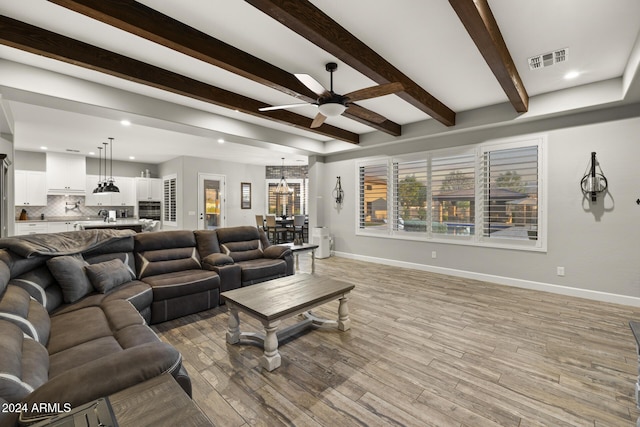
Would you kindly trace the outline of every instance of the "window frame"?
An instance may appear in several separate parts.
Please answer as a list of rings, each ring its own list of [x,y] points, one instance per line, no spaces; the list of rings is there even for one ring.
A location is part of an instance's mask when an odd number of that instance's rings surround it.
[[[287,184],[298,184],[300,191],[295,196],[298,200],[300,208],[300,214],[307,215],[309,206],[308,195],[308,179],[304,178],[292,178],[287,180]],[[274,215],[274,213],[269,213],[270,205],[270,185],[277,185],[280,181],[280,179],[265,179],[265,206],[264,210],[267,214]],[[276,211],[275,216],[280,216]]]
[[[355,236],[381,237],[385,238],[487,247],[547,252],[547,190],[546,186],[547,160],[547,134],[530,135],[487,141],[477,144],[419,152],[405,155],[377,157],[358,160],[355,165]],[[493,151],[527,147],[528,146],[537,146],[538,193],[537,206],[537,240],[488,237],[483,236],[483,203],[485,194],[483,168],[483,154]],[[437,158],[458,156],[471,155],[474,159],[474,185],[475,199],[473,232],[463,236],[432,232],[433,220],[432,216],[433,196],[436,190],[432,188],[432,159]],[[394,229],[397,222],[397,206],[395,182],[395,163],[426,161],[427,169],[427,225],[426,232],[409,233],[403,230]],[[360,183],[360,168],[368,166],[380,166],[386,164],[387,174],[387,209],[388,213],[386,227],[373,230],[361,227],[362,205],[363,196]]]

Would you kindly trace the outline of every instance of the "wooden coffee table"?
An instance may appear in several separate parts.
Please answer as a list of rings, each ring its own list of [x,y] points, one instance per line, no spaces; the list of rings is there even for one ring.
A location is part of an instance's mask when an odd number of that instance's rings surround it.
[[[347,302],[349,294],[355,285],[330,278],[304,274],[297,274],[221,293],[229,309],[229,319],[226,339],[229,344],[236,344],[243,340],[261,343],[265,351],[260,360],[261,367],[271,372],[281,365],[281,357],[278,348],[278,342],[312,326],[321,327],[332,327],[345,332],[351,327]],[[310,309],[337,299],[339,300],[338,317],[337,321],[318,318],[311,313]],[[264,326],[265,334],[240,331],[239,311],[260,321]],[[305,319],[278,332],[280,321],[301,314]]]
[[[320,246],[316,244],[306,243],[299,244],[291,243],[285,243],[283,244],[279,244],[276,246],[283,246],[289,248],[295,258],[295,271],[300,272],[299,263],[299,254],[302,252],[311,251],[311,274],[315,273],[315,251]]]

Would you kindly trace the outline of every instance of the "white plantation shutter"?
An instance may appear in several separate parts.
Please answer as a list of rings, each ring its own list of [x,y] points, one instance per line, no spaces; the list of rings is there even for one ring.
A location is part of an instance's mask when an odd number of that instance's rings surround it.
[[[388,164],[386,160],[379,163],[368,164],[359,166],[359,214],[358,225],[360,229],[384,231],[388,230],[388,175]]]
[[[531,250],[547,250],[544,223],[546,219],[544,191],[545,135],[527,137],[484,143],[473,146],[452,148],[362,161],[357,164],[358,183],[357,234],[387,235],[394,238],[447,241],[460,244]]]
[[[427,160],[406,161],[398,160],[393,162],[393,171],[392,175],[393,183],[393,210],[392,229],[395,231],[416,233],[417,232],[427,232],[427,219],[428,177]]]
[[[444,152],[434,154],[431,161],[431,200],[430,209],[431,213],[432,233],[438,235],[470,236],[473,234],[475,218],[475,204],[476,190],[475,181],[476,155],[474,150],[465,152]]]
[[[168,225],[177,226],[177,175],[170,175],[163,178],[163,224]]]
[[[539,148],[536,144],[522,147],[488,150],[484,151],[482,158],[482,182],[483,186],[482,197],[482,236],[486,238],[501,238],[517,240],[538,240],[539,210]]]

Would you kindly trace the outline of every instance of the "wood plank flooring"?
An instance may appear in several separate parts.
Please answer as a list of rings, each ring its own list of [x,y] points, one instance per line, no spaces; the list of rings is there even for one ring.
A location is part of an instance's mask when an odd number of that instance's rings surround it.
[[[225,306],[154,326],[159,336],[180,350],[193,383],[193,399],[216,426],[528,426],[634,426],[638,415],[633,392],[637,374],[637,355],[628,320],[640,318],[640,309],[441,275],[333,257],[316,261],[316,274],[330,276],[356,284],[349,301],[352,324],[348,332],[312,330],[281,343],[282,366],[270,373],[260,369],[257,361],[263,350],[253,345],[226,345],[225,337],[228,316]],[[337,316],[337,301],[318,308],[317,314],[332,318]],[[260,324],[241,314],[241,329],[261,330]],[[300,256],[302,269],[309,271],[308,257]]]

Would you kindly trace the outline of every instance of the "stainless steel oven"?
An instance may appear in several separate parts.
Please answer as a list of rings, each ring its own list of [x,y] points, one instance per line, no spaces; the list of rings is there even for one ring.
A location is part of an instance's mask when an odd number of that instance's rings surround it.
[[[138,201],[138,218],[143,219],[161,220],[161,201]]]

